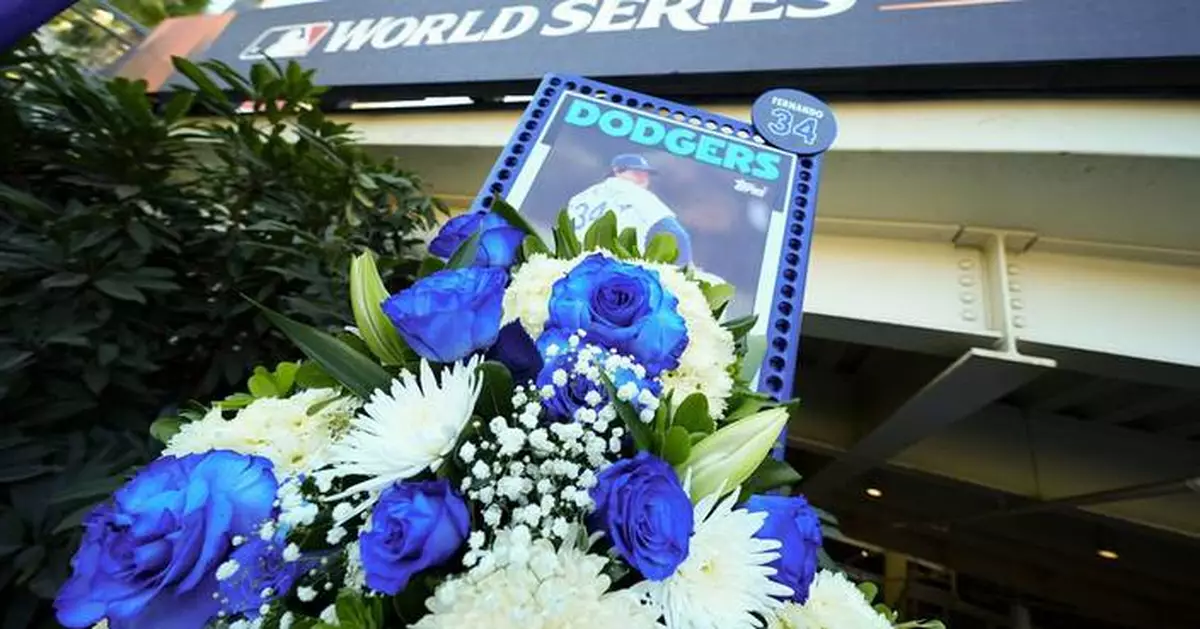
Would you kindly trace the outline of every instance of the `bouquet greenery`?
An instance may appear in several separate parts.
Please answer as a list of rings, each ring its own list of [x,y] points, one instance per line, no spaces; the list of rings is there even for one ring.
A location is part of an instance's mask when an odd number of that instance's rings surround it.
[[[750,318],[721,321],[734,290],[693,268],[678,268],[672,237],[656,235],[641,252],[634,230],[620,230],[612,213],[592,224],[581,243],[563,214],[553,232],[553,250],[514,209],[498,201],[490,211],[455,217],[434,238],[417,283],[389,296],[368,251],[353,261],[350,290],[356,327],[336,337],[268,311],[268,316],[309,358],[255,371],[245,392],[155,428],[166,450],[85,519],[85,536],[56,604],[59,620],[71,628],[106,623],[114,629],[476,627],[604,627],[730,628],[759,626],[853,629],[892,627],[893,616],[874,610],[861,590],[839,573],[818,570],[822,520],[803,498],[774,491],[800,479],[787,464],[769,456],[793,409],[751,389],[764,349]]]

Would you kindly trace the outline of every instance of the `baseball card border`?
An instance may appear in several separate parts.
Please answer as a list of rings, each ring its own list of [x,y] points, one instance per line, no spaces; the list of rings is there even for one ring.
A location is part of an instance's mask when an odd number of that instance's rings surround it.
[[[758,390],[782,402],[794,396],[795,375],[798,366],[801,319],[822,155],[797,157],[788,204],[782,245],[775,274],[775,285],[769,311],[755,313],[760,317],[755,329],[766,335],[767,345],[757,382]],[[548,73],[539,85],[508,143],[504,148],[472,205],[472,210],[488,210],[496,197],[506,197],[526,163],[531,151],[559,100],[569,93],[576,93],[687,122],[708,132],[716,131],[768,146],[749,123],[648,95],[577,76]]]

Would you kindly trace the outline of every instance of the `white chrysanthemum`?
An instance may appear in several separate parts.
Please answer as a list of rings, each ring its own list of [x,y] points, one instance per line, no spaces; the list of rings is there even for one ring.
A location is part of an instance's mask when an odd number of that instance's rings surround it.
[[[661,608],[669,629],[731,629],[760,627],[759,621],[753,614],[768,616],[782,604],[775,597],[790,597],[792,589],[771,580],[776,570],[766,565],[778,557],[779,540],[754,538],[766,517],[764,512],[754,513],[734,507],[739,492],[735,491],[722,501],[718,492],[703,499],[695,506],[695,527],[690,543],[689,554],[673,575],[662,581],[640,583],[634,587]]]
[[[541,334],[549,316],[548,309],[553,284],[562,277],[582,259],[563,260],[546,256],[542,254],[534,254],[513,274],[503,299],[503,326],[517,319],[535,341]]]
[[[674,391],[673,399],[676,406],[692,393],[703,393],[707,399],[710,412],[714,417],[723,417],[734,383],[728,368],[737,360],[733,335],[714,318],[708,302],[698,284],[690,279],[677,266],[639,262],[642,266],[656,270],[665,289],[678,299],[678,312],[683,317],[688,333],[688,343],[680,358],[678,368],[662,373],[661,377],[665,390]]]
[[[778,610],[769,623],[770,629],[843,629],[847,627],[858,629],[891,629],[892,625],[882,614],[874,610],[857,586],[840,573],[822,570],[815,577],[809,591],[808,599],[804,605],[788,604]]]
[[[460,577],[443,583],[426,603],[431,613],[414,625],[414,629],[458,629],[464,627],[490,627],[498,629],[636,629],[657,627],[655,611],[641,603],[636,594],[628,590],[609,593],[610,579],[601,572],[608,559],[578,549],[569,544],[556,551],[552,543],[544,539],[532,541],[526,527],[499,532],[493,550],[480,566]]]
[[[389,485],[440,466],[445,456],[451,451],[464,427],[470,419],[483,382],[478,375],[479,356],[475,356],[466,365],[456,364],[443,370],[439,382],[427,360],[420,361],[420,380],[407,370],[391,384],[390,390],[376,390],[358,416],[352,420],[349,430],[329,449],[329,466],[317,475],[335,478],[361,475],[366,478],[329,499],[335,499],[364,491],[374,496]],[[365,506],[361,504],[353,512],[360,512]]]
[[[359,403],[351,397],[340,397],[335,389],[309,389],[300,391],[288,398],[259,398],[240,410],[233,419],[225,420],[219,409],[212,409],[202,420],[185,424],[166,446],[164,454],[178,456],[203,453],[215,449],[226,449],[243,454],[262,456],[273,463],[275,475],[279,478],[305,473],[322,465],[336,434],[346,427]]]

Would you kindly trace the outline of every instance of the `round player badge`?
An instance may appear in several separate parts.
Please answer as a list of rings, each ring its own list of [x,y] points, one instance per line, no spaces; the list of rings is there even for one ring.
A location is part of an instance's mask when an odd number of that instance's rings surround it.
[[[815,155],[828,151],[837,136],[837,123],[833,112],[825,103],[813,96],[795,89],[773,89],[762,94],[755,102],[751,111],[752,122],[757,132],[771,145],[800,155]]]

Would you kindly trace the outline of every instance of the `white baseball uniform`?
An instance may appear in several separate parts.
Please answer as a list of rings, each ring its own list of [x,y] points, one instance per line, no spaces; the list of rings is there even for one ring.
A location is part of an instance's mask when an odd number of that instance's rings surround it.
[[[569,217],[581,242],[589,226],[609,211],[615,212],[619,231],[631,227],[635,229],[641,247],[645,248],[647,234],[652,226],[666,218],[674,218],[675,214],[652,192],[630,181],[617,177],[609,177],[577,194],[569,200],[567,208]]]

